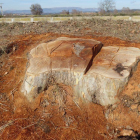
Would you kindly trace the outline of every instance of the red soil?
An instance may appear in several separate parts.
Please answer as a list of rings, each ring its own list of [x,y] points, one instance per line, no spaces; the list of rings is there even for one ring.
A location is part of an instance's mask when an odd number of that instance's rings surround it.
[[[96,104],[88,104],[81,103],[78,105],[72,100],[71,96],[66,96],[67,102],[65,110],[66,111],[60,110],[59,106],[49,106],[47,110],[43,107],[41,105],[42,98],[46,97],[46,93],[41,93],[37,98],[34,103],[29,103],[20,90],[22,84],[26,69],[27,58],[27,54],[32,48],[36,47],[39,43],[47,42],[61,36],[69,37],[73,37],[75,36],[62,35],[51,33],[47,34],[33,35],[32,34],[24,36],[18,36],[17,40],[13,41],[17,46],[17,50],[9,54],[2,57],[2,61],[3,65],[0,70],[0,93],[5,93],[7,97],[0,98],[0,135],[2,140],[36,140],[40,139],[43,140],[50,139],[48,140],[54,139],[58,140],[61,139],[65,139],[69,140],[74,139],[93,139],[97,140],[112,139],[107,129],[107,125],[110,126],[110,130],[116,127],[120,126],[133,125],[135,129],[139,121],[135,122],[136,119],[140,119],[132,111],[130,117],[128,114],[128,109],[123,106],[117,108],[115,114],[119,113],[121,107],[121,113],[119,121],[113,120],[112,119],[106,120],[104,113],[106,108]],[[124,41],[117,38],[109,37],[99,37],[85,36],[82,38],[90,39],[94,39],[102,42],[106,46],[125,46],[136,47],[140,48],[140,44]],[[139,64],[137,71],[131,79],[128,86],[123,90],[131,94],[136,87],[139,82],[140,84],[140,78],[138,78],[140,71],[140,66]],[[67,87],[62,87],[71,95],[72,91]],[[67,118],[71,118],[71,123],[67,125],[65,119],[69,119]],[[50,89],[46,92],[52,92],[52,89]],[[126,115],[129,117],[124,121]],[[138,130],[140,133],[140,128]],[[5,111],[4,109],[9,110]],[[133,85],[130,83],[134,83]]]

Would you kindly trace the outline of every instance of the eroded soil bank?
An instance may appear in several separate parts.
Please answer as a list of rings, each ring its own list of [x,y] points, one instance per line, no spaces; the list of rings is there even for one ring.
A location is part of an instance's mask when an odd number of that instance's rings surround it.
[[[109,106],[106,108],[96,104],[92,104],[86,105],[82,103],[78,104],[72,100],[72,92],[71,88],[63,85],[58,85],[51,78],[49,89],[39,94],[34,103],[29,103],[27,99],[23,95],[20,91],[21,85],[23,81],[26,69],[27,59],[28,52],[39,44],[41,43],[50,41],[62,36],[69,37],[74,37],[74,36],[50,33],[37,35],[31,34],[22,36],[18,36],[13,42],[10,47],[11,51],[7,54],[2,55],[0,61],[0,101],[0,135],[2,140],[14,140],[43,139],[84,139],[91,139],[100,140],[107,139],[107,140],[116,138],[123,135],[119,133],[124,129],[136,131],[140,133],[139,121],[140,121],[139,113],[140,111],[139,106],[140,98],[139,100],[140,86],[140,65],[139,63],[136,71],[135,71],[128,84],[125,88],[123,92],[119,96],[120,102],[114,106]],[[81,37],[88,39],[94,39],[102,42],[106,46],[116,46],[135,47],[140,48],[140,44],[124,41],[117,38],[109,37],[95,37],[88,35]],[[49,101],[49,106],[46,110],[47,101],[46,103],[46,99],[51,96],[52,100]]]

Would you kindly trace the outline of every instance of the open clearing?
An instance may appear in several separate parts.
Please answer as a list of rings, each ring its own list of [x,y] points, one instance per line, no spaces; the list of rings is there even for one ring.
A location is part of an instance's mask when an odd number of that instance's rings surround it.
[[[56,140],[65,139],[69,140],[76,139],[98,140],[121,139],[122,136],[129,136],[130,139],[134,138],[139,140],[140,128],[139,122],[140,122],[140,70],[140,62],[130,79],[128,84],[121,93],[119,96],[120,102],[114,106],[110,106],[104,107],[100,105],[92,103],[88,105],[78,104],[72,101],[71,96],[67,97],[69,101],[65,108],[53,105],[46,110],[46,103],[43,99],[44,93],[39,94],[34,103],[29,103],[28,101],[21,92],[21,86],[23,82],[26,69],[27,68],[28,52],[39,44],[48,42],[56,39],[60,37],[80,38],[87,39],[94,39],[102,42],[104,46],[134,47],[140,48],[140,22],[124,21],[117,21],[93,19],[95,20],[76,20],[57,23],[40,22],[36,23],[11,23],[13,24],[4,23],[0,24],[0,54],[1,52],[0,61],[0,113],[0,139],[5,140],[36,140],[40,139],[43,140],[47,139],[51,140],[56,139]],[[59,95],[64,89],[70,96],[72,92],[71,88],[63,85],[58,85],[52,82],[47,91],[47,94],[52,93]],[[125,135],[122,130],[132,133],[131,134]]]

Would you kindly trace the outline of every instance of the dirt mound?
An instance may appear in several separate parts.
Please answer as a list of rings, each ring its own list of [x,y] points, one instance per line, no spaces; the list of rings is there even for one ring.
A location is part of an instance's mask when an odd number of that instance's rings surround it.
[[[108,139],[106,140],[112,139],[118,136],[116,133],[116,128],[127,129],[131,129],[140,133],[139,123],[140,119],[137,110],[128,108],[135,102],[139,103],[136,101],[137,97],[131,96],[134,92],[138,93],[140,89],[139,85],[140,81],[139,75],[140,71],[140,65],[138,65],[137,71],[133,75],[119,98],[122,99],[118,104],[114,106],[110,106],[106,108],[96,104],[82,105],[82,101],[78,104],[72,100],[71,95],[71,88],[63,85],[51,85],[48,91],[45,91],[38,96],[34,104],[30,104],[24,96],[20,92],[20,88],[23,81],[26,69],[27,57],[29,51],[40,43],[45,43],[56,38],[62,36],[73,37],[75,36],[61,35],[51,33],[47,34],[34,35],[32,34],[24,36],[19,36],[14,40],[18,46],[17,50],[13,51],[7,55],[2,55],[0,62],[0,92],[2,96],[0,96],[0,135],[2,140],[6,140],[21,139],[21,140],[28,139],[80,139],[93,139],[97,140]],[[116,38],[108,37],[94,37],[89,35],[82,38],[95,39],[101,41],[105,46],[110,45],[140,47],[140,44],[127,42]],[[70,106],[65,109],[65,102],[61,104],[57,98],[56,93],[63,93],[58,95],[65,101],[69,101],[67,105]],[[53,100],[54,104],[49,101],[43,100],[48,98],[52,92],[54,93]],[[49,107],[49,112],[45,112],[47,107]],[[130,97],[129,98],[125,98],[124,94]],[[63,106],[60,109],[59,106]],[[64,94],[66,96],[61,96]]]

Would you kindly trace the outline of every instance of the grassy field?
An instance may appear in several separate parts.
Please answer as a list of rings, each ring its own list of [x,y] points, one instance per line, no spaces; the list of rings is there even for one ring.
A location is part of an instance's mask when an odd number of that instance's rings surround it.
[[[78,16],[80,17],[76,16],[71,16],[73,17],[25,17],[9,18],[0,18],[0,22],[34,22],[32,21],[37,22],[41,21],[56,22],[65,21],[71,19],[92,19],[94,18],[106,20],[110,19],[115,20],[129,20],[140,21],[140,16],[131,16],[133,17],[127,16],[86,16],[88,17],[84,16]]]

